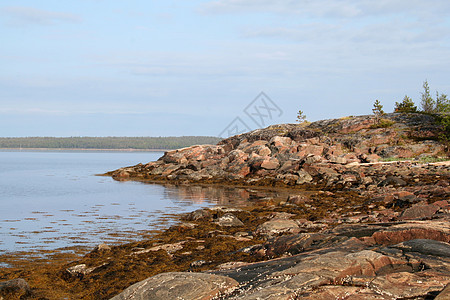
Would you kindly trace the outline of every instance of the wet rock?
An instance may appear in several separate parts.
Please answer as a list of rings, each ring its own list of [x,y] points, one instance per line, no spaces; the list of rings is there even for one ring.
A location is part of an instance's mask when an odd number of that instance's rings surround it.
[[[97,245],[94,249],[94,251],[100,252],[101,251],[107,251],[111,250],[111,247],[109,245],[102,243],[104,244],[101,244]]]
[[[17,279],[16,279],[0,282],[0,299],[27,299],[27,297],[31,296],[32,292],[30,287],[29,284],[23,279],[19,278]]]
[[[392,247],[400,249],[406,252],[417,252],[422,254],[435,256],[440,257],[450,257],[450,244],[448,243],[427,239],[415,239],[413,240],[409,240],[393,246]]]
[[[296,221],[292,220],[278,219],[273,219],[262,224],[257,227],[256,234],[267,236],[273,236],[281,234],[290,233],[292,234],[297,233],[301,230],[300,229]]]
[[[266,256],[271,257],[279,256],[284,254],[288,254],[293,255],[300,253],[311,247],[314,242],[322,241],[329,236],[322,234],[299,233],[299,234],[282,236],[274,239],[269,240],[264,246],[266,250]]]
[[[423,219],[428,219],[432,217],[439,209],[439,206],[432,204],[428,204],[430,205],[415,205],[403,211],[399,218],[401,220]]]
[[[112,175],[113,179],[121,181],[119,180],[125,180],[130,178],[130,173],[124,170],[119,170],[119,171],[115,173]]]
[[[183,217],[184,220],[189,221],[195,221],[206,218],[207,219],[213,218],[212,217],[212,215],[210,211],[205,209],[199,209],[187,214]]]
[[[110,300],[138,300],[142,299],[163,300],[174,299],[197,300],[205,300],[212,299],[220,294],[228,293],[232,291],[238,286],[238,282],[228,277],[201,273],[192,273],[175,272],[171,273],[163,273],[134,284],[118,295]]]
[[[387,227],[374,224],[343,224],[337,226],[331,230],[331,233],[335,234],[339,236],[355,237],[358,238],[371,236],[376,232],[380,230],[384,229]]]
[[[91,273],[97,268],[93,267],[88,268],[86,264],[80,264],[71,267],[67,269],[66,270],[70,277],[77,277],[81,278],[86,275]]]
[[[405,186],[406,184],[406,182],[402,179],[400,177],[392,176],[387,176],[385,180],[382,181],[377,185],[381,187],[390,185],[395,186]]]
[[[244,224],[241,220],[231,213],[226,213],[218,219],[215,223],[220,226],[228,227],[243,226]]]
[[[287,200],[286,202],[290,204],[293,204],[298,205],[307,203],[312,201],[306,196],[304,195],[290,195]]]
[[[211,261],[199,260],[193,262],[189,265],[193,268],[197,268],[211,263]]]

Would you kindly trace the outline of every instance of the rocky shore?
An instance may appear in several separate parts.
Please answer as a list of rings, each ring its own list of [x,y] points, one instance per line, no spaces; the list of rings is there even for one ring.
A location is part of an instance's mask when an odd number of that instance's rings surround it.
[[[216,145],[202,145],[167,152],[158,161],[120,169],[107,174],[118,180],[133,180],[179,184],[216,184],[245,187],[250,195],[247,208],[219,207],[200,210],[181,216],[178,224],[148,240],[113,247],[101,245],[80,259],[69,263],[49,264],[37,270],[29,267],[0,271],[0,294],[7,299],[112,299],[354,299],[450,299],[450,165],[447,145],[438,140],[441,129],[432,116],[420,114],[390,114],[385,116],[384,125],[375,124],[372,116],[353,117],[315,122],[307,125],[289,124],[272,126],[229,138]],[[279,191],[276,197],[268,196],[268,191]]]

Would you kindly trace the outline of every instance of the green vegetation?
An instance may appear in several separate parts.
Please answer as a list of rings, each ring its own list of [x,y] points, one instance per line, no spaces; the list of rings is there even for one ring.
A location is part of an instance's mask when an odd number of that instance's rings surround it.
[[[386,113],[383,110],[383,105],[381,105],[381,102],[377,99],[374,103],[373,107],[375,107],[372,110],[375,116],[375,123],[376,125],[380,123],[380,117]]]
[[[424,91],[421,94],[421,110],[419,111],[415,105],[414,101],[406,95],[401,103],[395,102],[394,112],[405,113],[412,113],[417,112],[434,114],[439,113],[450,113],[450,100],[446,94],[443,94],[436,91],[436,99],[432,99],[429,85],[427,81],[424,81],[423,86]]]
[[[379,128],[388,128],[395,124],[396,123],[390,120],[381,118],[378,122],[370,126],[370,128],[374,129]]]
[[[437,116],[437,122],[442,126],[443,132],[439,135],[439,139],[443,140],[447,142],[450,142],[450,115],[448,114],[444,115],[441,115]]]
[[[421,105],[423,112],[430,113],[434,112],[435,104],[434,98],[433,100],[430,93],[430,89],[427,81],[426,80],[423,84],[424,91],[421,94]]]
[[[405,96],[402,102],[401,103],[397,102],[395,102],[395,105],[394,112],[405,113],[412,113],[417,112],[417,108],[414,103],[412,99],[406,95]]]
[[[403,158],[393,157],[385,158],[381,159],[382,162],[386,162],[405,161],[417,161],[423,163],[431,163],[444,161],[448,161],[448,158],[444,157],[439,157],[425,156],[421,156],[423,157],[409,158]]]
[[[74,149],[134,149],[141,150],[164,149],[174,149],[186,147],[199,144],[217,144],[221,139],[216,137],[198,136],[184,136],[180,137],[63,137],[59,138],[55,137],[35,137],[13,138],[0,138],[0,148],[51,148]]]
[[[297,115],[297,119],[296,121],[300,123],[302,123],[306,122],[306,116],[302,110],[299,110]]]

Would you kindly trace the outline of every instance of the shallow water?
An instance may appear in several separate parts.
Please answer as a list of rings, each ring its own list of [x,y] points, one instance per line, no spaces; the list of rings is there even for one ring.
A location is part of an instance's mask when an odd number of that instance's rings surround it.
[[[100,243],[112,244],[141,239],[145,233],[168,227],[173,221],[172,214],[191,211],[203,207],[219,204],[226,205],[231,203],[235,206],[249,198],[246,190],[194,186],[182,187],[166,185],[146,184],[135,182],[117,182],[108,177],[94,175],[122,167],[155,160],[161,156],[162,152],[34,151],[0,151],[0,254],[15,251],[48,250],[81,246],[91,247]]]

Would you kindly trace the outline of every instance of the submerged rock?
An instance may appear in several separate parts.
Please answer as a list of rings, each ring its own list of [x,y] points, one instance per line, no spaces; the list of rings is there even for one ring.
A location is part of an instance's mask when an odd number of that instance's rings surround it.
[[[32,292],[30,287],[29,284],[23,279],[19,278],[17,279],[16,279],[0,282],[0,299],[25,299],[30,296],[31,296]]]

